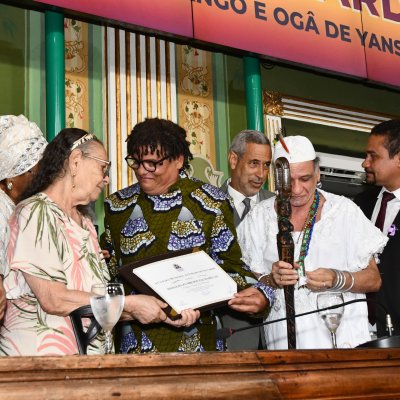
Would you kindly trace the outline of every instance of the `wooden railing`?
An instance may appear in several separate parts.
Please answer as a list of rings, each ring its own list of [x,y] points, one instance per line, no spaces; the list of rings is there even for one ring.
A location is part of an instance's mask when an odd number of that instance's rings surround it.
[[[132,355],[44,357],[0,357],[0,399],[14,400],[57,399],[82,399],[87,400],[112,399],[316,399],[400,399],[400,349],[382,349],[283,351],[234,352],[221,353]]]

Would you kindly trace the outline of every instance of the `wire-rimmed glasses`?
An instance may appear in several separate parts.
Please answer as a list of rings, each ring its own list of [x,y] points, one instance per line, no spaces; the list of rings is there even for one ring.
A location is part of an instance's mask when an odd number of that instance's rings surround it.
[[[84,157],[92,159],[100,163],[102,163],[104,164],[103,169],[103,174],[104,178],[108,176],[109,176],[109,172],[111,167],[111,161],[101,159],[101,158],[91,155],[87,153],[82,152],[82,154]]]

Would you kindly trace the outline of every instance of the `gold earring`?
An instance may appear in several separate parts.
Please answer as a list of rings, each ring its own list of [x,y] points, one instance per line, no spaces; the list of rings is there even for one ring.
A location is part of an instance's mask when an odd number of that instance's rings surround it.
[[[11,191],[13,188],[13,183],[10,181],[6,183],[8,184],[6,185],[8,190]]]
[[[72,190],[74,190],[76,186],[75,185],[74,179],[76,175],[76,173],[73,173],[72,176]]]

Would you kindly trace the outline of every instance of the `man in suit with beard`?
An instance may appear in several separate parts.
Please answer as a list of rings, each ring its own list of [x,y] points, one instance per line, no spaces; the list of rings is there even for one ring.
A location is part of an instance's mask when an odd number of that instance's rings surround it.
[[[253,130],[243,130],[237,134],[233,140],[229,149],[228,160],[231,172],[231,177],[222,185],[221,189],[228,193],[232,198],[234,206],[234,221],[236,228],[240,224],[253,205],[275,195],[272,193],[262,188],[268,177],[272,155],[270,142],[261,132]],[[226,341],[228,350],[255,350],[265,347],[263,328],[253,328],[245,331],[236,333]],[[263,319],[252,318],[247,315],[240,314],[232,310],[226,310],[226,312],[222,317],[223,326],[235,329],[254,324],[261,323]]]
[[[365,170],[367,182],[376,186],[356,196],[355,201],[360,207],[364,213],[383,233],[388,235],[389,240],[380,257],[379,268],[382,280],[382,285],[376,296],[376,300],[385,307],[391,316],[394,327],[394,335],[400,335],[400,329],[400,215],[400,120],[390,120],[379,124],[372,129],[368,140],[365,159],[362,165]],[[371,324],[377,323],[377,336],[384,336],[388,334],[385,327],[385,314],[380,308],[372,306],[370,310],[369,318]]]

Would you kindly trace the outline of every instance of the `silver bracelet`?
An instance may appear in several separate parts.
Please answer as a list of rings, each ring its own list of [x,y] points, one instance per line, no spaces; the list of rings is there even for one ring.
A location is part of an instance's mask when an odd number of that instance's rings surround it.
[[[342,291],[346,284],[346,277],[343,271],[339,270],[338,272],[339,272],[342,278],[341,283],[341,284],[337,289],[337,291]]]
[[[346,289],[342,291],[344,292],[350,292],[354,285],[355,281],[355,279],[353,273],[349,271],[347,271],[349,274],[351,278],[351,283],[349,287]]]
[[[335,269],[330,269],[335,272],[336,278],[334,283],[332,287],[328,289],[330,290],[328,291],[341,291],[344,287],[346,283],[346,277],[342,271]]]
[[[338,285],[339,287],[341,276],[339,274],[338,270],[334,269],[330,269],[335,273],[335,279],[331,288],[329,288],[329,291],[333,291],[337,290]]]

